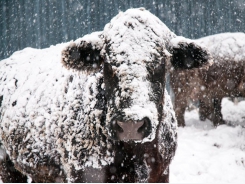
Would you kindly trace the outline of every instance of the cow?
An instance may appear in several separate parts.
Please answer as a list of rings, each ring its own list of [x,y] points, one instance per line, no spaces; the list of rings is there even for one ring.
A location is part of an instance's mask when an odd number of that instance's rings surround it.
[[[215,35],[209,36],[195,40],[197,43],[207,47],[213,59],[213,64],[206,70],[200,69],[193,70],[189,72],[182,70],[180,73],[176,70],[172,70],[170,76],[170,82],[175,96],[174,103],[174,107],[179,127],[180,126],[185,126],[184,114],[187,107],[189,106],[190,102],[199,102],[199,117],[202,121],[209,119],[215,127],[226,123],[222,116],[221,109],[222,109],[221,104],[222,98],[227,97],[245,97],[245,33],[221,33]]]
[[[4,157],[0,162],[0,175],[3,182],[26,182],[26,177],[35,182],[169,182],[169,165],[174,156],[177,143],[177,122],[170,98],[165,88],[165,75],[168,67],[182,70],[210,66],[211,57],[206,49],[193,42],[184,43],[181,48],[170,47],[170,40],[176,37],[159,19],[143,8],[138,8],[121,12],[110,21],[101,32],[95,32],[71,42],[56,45],[42,50],[27,48],[14,54],[9,58],[0,62],[0,110],[1,114],[0,127],[0,136],[2,148],[5,152]]]

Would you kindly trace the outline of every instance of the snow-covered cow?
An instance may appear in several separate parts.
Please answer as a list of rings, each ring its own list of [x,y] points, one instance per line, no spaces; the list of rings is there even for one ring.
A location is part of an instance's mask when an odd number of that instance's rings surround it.
[[[190,101],[199,101],[199,114],[201,120],[209,119],[213,122],[214,126],[225,123],[222,117],[221,108],[221,102],[223,97],[245,97],[245,33],[222,33],[198,39],[196,42],[207,47],[214,61],[213,65],[208,68],[208,70],[198,69],[190,71],[183,71],[172,70],[170,76],[171,85],[174,92],[175,98],[174,108],[175,110],[179,126],[185,126],[184,116],[185,110],[188,106]]]
[[[3,181],[24,181],[26,175],[36,182],[169,182],[169,165],[175,153],[176,147],[176,131],[177,123],[170,99],[165,89],[165,72],[167,64],[170,60],[175,68],[187,69],[208,65],[209,61],[208,53],[196,44],[192,43],[185,43],[182,48],[176,50],[170,46],[170,40],[176,37],[159,19],[141,7],[140,9],[130,9],[125,12],[121,12],[107,24],[102,32],[96,32],[75,41],[50,47],[51,48],[40,50],[27,48],[14,54],[9,58],[0,63],[0,104],[1,108],[0,133],[2,145],[2,150],[6,150],[5,159],[1,160],[0,174]]]

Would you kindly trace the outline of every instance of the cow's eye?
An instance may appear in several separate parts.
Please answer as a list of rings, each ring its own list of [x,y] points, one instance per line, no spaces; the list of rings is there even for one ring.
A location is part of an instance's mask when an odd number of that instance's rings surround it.
[[[103,74],[104,72],[104,81],[106,90],[106,94],[107,96],[112,94],[114,89],[115,89],[118,84],[118,79],[114,72],[112,67],[109,63],[105,62],[104,65]]]
[[[149,76],[151,82],[154,83],[160,83],[164,82],[165,74],[165,66],[164,64],[160,64],[160,65],[153,69],[148,68]]]
[[[105,62],[104,65],[104,74],[106,74],[108,76],[112,76],[113,74],[113,72],[111,64],[107,62]]]
[[[152,93],[151,92],[150,97],[151,101],[153,101],[157,104],[161,103],[162,95],[164,91],[165,81],[165,64],[161,64],[155,68],[150,68],[149,66],[148,70],[149,74],[148,73],[148,78],[151,83]]]

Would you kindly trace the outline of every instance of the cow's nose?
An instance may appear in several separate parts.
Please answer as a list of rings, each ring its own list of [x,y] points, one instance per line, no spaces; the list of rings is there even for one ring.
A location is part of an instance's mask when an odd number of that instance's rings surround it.
[[[116,136],[118,140],[128,141],[133,140],[142,140],[146,137],[151,133],[151,124],[149,119],[148,118],[144,118],[144,119],[137,121],[130,120],[126,121],[117,121],[113,122],[115,123],[117,128],[115,130]]]

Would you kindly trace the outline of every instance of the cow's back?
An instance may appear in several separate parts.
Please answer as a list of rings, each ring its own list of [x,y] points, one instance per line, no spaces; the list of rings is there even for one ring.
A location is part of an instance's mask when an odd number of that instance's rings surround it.
[[[197,40],[198,43],[203,44],[208,48],[214,60],[214,63],[209,69],[205,75],[205,85],[211,90],[208,90],[212,93],[207,96],[213,96],[221,98],[227,96],[240,96],[242,91],[239,89],[239,85],[244,77],[245,73],[245,33],[222,33],[218,34],[201,38]]]

